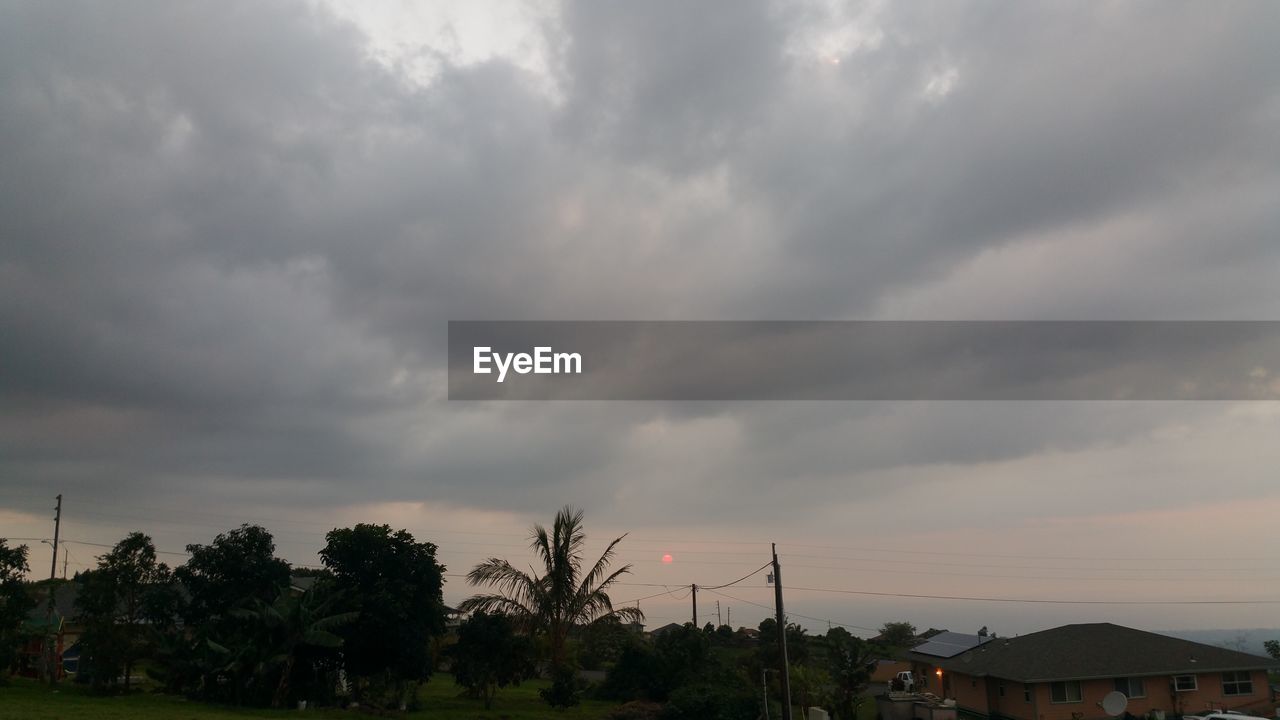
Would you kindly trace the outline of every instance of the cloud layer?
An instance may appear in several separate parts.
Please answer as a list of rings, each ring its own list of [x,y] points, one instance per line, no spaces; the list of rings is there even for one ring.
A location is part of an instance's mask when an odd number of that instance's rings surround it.
[[[175,544],[208,538],[210,528],[160,526],[163,509],[203,508],[211,526],[242,517],[277,520],[283,547],[306,563],[326,525],[367,513],[415,524],[425,535],[483,529],[518,545],[522,524],[572,500],[603,526],[665,542],[780,537],[808,543],[929,549],[942,532],[963,551],[994,553],[1004,544],[1049,557],[1062,537],[1035,526],[1130,513],[1191,513],[1212,505],[1214,522],[1232,522],[1240,502],[1275,503],[1275,414],[1212,404],[452,404],[445,400],[445,322],[473,319],[1277,319],[1280,216],[1280,80],[1273,48],[1276,4],[1132,3],[1059,4],[576,3],[422,13],[331,4],[228,3],[67,5],[10,3],[0,17],[0,506],[10,508],[12,535],[44,535],[44,497],[62,491],[86,512],[77,535],[109,540],[115,526],[151,523]],[[1233,543],[1185,544],[1157,522],[1127,541],[1158,557],[1231,555]],[[910,578],[862,573],[829,581],[897,587]],[[1254,596],[1280,593],[1280,582],[1258,578],[1231,591]],[[1248,536],[1256,555],[1280,555],[1274,535]],[[1203,616],[1167,616],[1169,624],[1206,624]],[[1014,581],[993,580],[1009,593],[1034,591]],[[920,577],[933,590],[958,580]],[[709,561],[696,571],[736,574]]]

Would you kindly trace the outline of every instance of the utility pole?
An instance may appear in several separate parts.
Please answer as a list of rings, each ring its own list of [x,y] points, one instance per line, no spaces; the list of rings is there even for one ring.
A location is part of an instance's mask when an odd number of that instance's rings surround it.
[[[691,584],[692,610],[692,621],[695,628],[698,628],[697,605],[697,584]]]
[[[53,616],[55,605],[55,586],[59,537],[62,503],[62,495],[58,494],[56,498],[57,502],[55,510],[55,531],[52,546],[52,554],[50,579],[46,612],[46,624],[44,640],[45,648],[44,656],[45,660],[45,667],[51,684],[57,684],[57,672],[53,633]]]
[[[717,621],[717,628],[723,625],[721,613],[720,601],[718,600],[716,601]]]
[[[731,606],[727,606],[726,608],[727,624],[732,628],[731,613]]]
[[[56,579],[56,572],[58,548],[60,529],[60,522],[62,503],[62,495],[60,494],[55,497],[57,501],[55,519],[55,530],[52,547],[53,550],[50,576],[50,580]]]
[[[772,555],[773,575],[775,591],[775,600],[776,620],[781,666],[779,671],[780,677],[782,701],[782,720],[792,720],[792,709],[790,704],[789,671],[789,665],[786,642],[786,626],[783,599],[783,593],[780,566],[776,551],[776,542],[772,546]]]
[[[65,581],[67,578],[67,568],[69,557],[69,549],[64,547],[63,552],[64,561],[63,564],[63,572],[62,577]]]

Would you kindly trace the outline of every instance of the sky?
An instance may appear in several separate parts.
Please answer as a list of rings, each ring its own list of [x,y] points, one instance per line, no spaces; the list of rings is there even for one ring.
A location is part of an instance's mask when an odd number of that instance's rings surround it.
[[[4,3],[0,16],[0,537],[28,538],[36,576],[48,569],[53,497],[62,493],[70,573],[131,530],[148,532],[172,564],[186,547],[247,521],[268,527],[291,563],[314,566],[326,530],[359,522],[391,523],[439,545],[449,603],[469,595],[461,574],[489,555],[527,563],[527,529],[569,502],[584,510],[592,550],[625,533],[619,559],[635,567],[613,600],[639,602],[653,626],[690,618],[689,585],[724,585],[764,566],[776,541],[791,615],[817,633],[838,622],[865,636],[885,622],[1014,635],[1070,622],[1109,621],[1150,629],[1280,627],[1280,404],[1273,402],[449,402],[445,339],[448,320],[1280,320],[1280,69],[1273,43],[1280,5],[1272,2],[533,2]],[[698,616],[753,626],[772,611],[763,573],[698,597]]]

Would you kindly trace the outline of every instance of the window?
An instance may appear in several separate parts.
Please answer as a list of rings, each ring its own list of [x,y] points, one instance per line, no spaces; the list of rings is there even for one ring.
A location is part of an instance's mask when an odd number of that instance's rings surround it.
[[[1077,703],[1082,701],[1080,683],[1077,681],[1066,681],[1064,682],[1054,682],[1050,684],[1050,692],[1051,702],[1056,703]]]
[[[1005,684],[1001,682],[998,686],[998,693],[999,697],[1005,697]]]
[[[1024,693],[1024,701],[1030,704],[1033,700],[1032,699],[1033,686],[1030,684],[1024,684],[1023,695]]]
[[[1235,695],[1253,695],[1253,683],[1250,673],[1246,672],[1224,672],[1222,675],[1223,694],[1228,696]]]
[[[1197,679],[1195,675],[1178,675],[1173,677],[1174,690],[1178,692],[1193,691],[1198,689]]]
[[[1142,678],[1115,678],[1115,690],[1123,693],[1128,698],[1146,698],[1144,682]]]

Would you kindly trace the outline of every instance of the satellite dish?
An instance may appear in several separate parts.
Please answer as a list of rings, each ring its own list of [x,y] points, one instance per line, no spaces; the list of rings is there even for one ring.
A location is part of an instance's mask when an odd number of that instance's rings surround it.
[[[1119,691],[1112,691],[1105,695],[1100,705],[1109,717],[1116,717],[1124,713],[1127,707],[1128,699],[1125,694]]]

